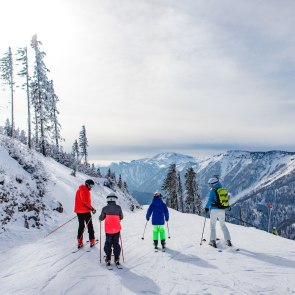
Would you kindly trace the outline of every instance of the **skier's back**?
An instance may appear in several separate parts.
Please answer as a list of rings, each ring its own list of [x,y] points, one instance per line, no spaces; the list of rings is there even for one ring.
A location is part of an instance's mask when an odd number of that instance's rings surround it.
[[[148,209],[146,216],[146,219],[148,222],[152,214],[152,225],[154,226],[153,231],[153,239],[155,248],[157,249],[159,236],[160,234],[160,238],[161,242],[163,248],[165,248],[165,232],[164,223],[169,221],[169,214],[167,206],[163,201],[161,198],[161,194],[155,191],[153,200],[151,204]]]

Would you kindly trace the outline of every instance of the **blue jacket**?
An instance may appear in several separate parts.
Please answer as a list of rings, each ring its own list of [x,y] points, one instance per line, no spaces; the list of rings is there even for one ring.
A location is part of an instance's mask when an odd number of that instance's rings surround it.
[[[169,219],[169,214],[167,206],[162,200],[162,199],[158,197],[154,197],[154,198],[151,204],[148,209],[146,216],[146,218],[147,222],[150,218],[151,214],[153,214],[152,217],[152,225],[164,225],[164,216],[167,223]]]
[[[218,208],[217,206],[211,205],[213,203],[217,201],[217,198],[216,193],[214,189],[215,189],[221,188],[222,186],[220,182],[218,182],[212,186],[215,188],[213,189],[210,189],[210,190],[206,206],[204,207],[206,208],[210,208],[210,206],[212,211],[212,209],[214,210],[218,209],[219,210],[226,210],[224,209]]]

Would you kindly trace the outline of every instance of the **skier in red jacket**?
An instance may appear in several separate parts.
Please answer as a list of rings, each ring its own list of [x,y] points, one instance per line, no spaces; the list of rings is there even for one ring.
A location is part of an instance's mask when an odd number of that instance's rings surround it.
[[[85,185],[80,185],[76,193],[75,201],[75,205],[74,212],[77,213],[79,224],[77,239],[78,239],[78,248],[83,247],[83,233],[87,224],[88,229],[89,239],[91,248],[95,245],[95,239],[91,213],[95,214],[96,212],[92,205],[91,200],[91,196],[90,191],[94,185],[94,181],[90,179],[85,181]]]
[[[121,226],[120,222],[123,218],[122,210],[120,206],[116,204],[117,197],[114,193],[110,193],[107,197],[107,201],[108,205],[103,208],[99,220],[101,221],[105,220],[105,231],[106,237],[104,249],[106,256],[106,263],[109,264],[111,260],[112,248],[114,253],[115,263],[119,265],[119,261],[120,257],[121,249],[119,242]]]

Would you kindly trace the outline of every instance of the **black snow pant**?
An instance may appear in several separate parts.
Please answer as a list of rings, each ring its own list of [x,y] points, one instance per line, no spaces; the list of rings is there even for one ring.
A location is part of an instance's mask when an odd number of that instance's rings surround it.
[[[93,225],[91,218],[92,217],[90,212],[88,213],[77,213],[79,224],[78,233],[77,237],[78,239],[82,238],[83,240],[83,235],[86,224],[88,223],[88,228],[89,240],[95,239]],[[90,223],[89,221],[90,219]]]
[[[120,233],[121,232],[117,232],[119,233],[111,234],[106,233],[106,238],[105,242],[104,249],[106,256],[107,260],[111,260],[112,249],[113,247],[113,251],[115,260],[118,260],[120,256],[121,248],[119,243]]]

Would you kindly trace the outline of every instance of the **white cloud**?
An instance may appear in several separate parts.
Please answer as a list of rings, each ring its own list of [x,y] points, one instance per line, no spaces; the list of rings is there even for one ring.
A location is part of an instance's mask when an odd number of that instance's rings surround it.
[[[225,149],[237,146],[248,148],[252,146],[287,149],[295,146],[292,130],[295,120],[290,107],[293,101],[294,85],[294,37],[292,29],[295,21],[292,14],[295,4],[291,1],[284,1],[284,5],[275,1],[246,2],[242,1],[169,1],[140,1],[136,0],[118,1],[73,1],[65,0],[48,2],[45,10],[33,0],[28,0],[24,6],[21,1],[12,0],[7,9],[21,5],[21,12],[6,15],[6,19],[0,19],[1,26],[13,19],[13,26],[7,28],[0,42],[0,48],[28,45],[32,35],[37,32],[47,56],[45,61],[51,72],[60,101],[60,118],[67,149],[77,137],[82,125],[86,125],[90,146],[130,146],[130,152],[138,155],[141,146],[163,146],[170,150],[184,143],[183,151],[191,150],[188,145],[201,142],[208,143],[207,148],[222,145]],[[9,111],[7,99],[1,103],[0,118],[4,121]],[[114,148],[114,152],[108,157],[117,158],[119,148]],[[131,147],[138,143],[139,148],[136,154]],[[27,8],[29,24],[24,23]],[[23,108],[20,102],[19,119]],[[33,20],[37,14],[37,26]]]

